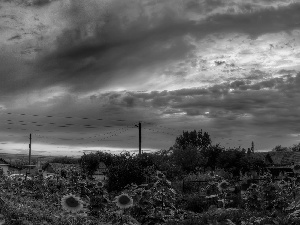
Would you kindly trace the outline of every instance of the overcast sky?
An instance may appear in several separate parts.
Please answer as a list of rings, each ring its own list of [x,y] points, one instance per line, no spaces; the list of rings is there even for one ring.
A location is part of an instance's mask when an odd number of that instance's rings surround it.
[[[176,137],[184,130],[203,130],[209,133],[214,144],[219,143],[225,147],[250,147],[253,140],[256,150],[269,150],[277,145],[290,146],[300,141],[300,2],[288,0],[0,0],[0,152],[28,153],[29,133],[32,133],[32,148],[34,154],[60,154],[77,155],[86,150],[136,151],[138,147],[138,121],[142,122],[142,149],[150,151],[168,148],[174,144]]]

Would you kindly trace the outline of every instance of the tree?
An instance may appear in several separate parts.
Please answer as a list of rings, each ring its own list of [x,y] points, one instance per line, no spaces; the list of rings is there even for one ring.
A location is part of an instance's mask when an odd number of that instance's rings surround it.
[[[269,153],[265,156],[265,160],[267,164],[274,164],[273,160],[270,154]]]
[[[90,176],[98,169],[100,161],[100,157],[95,153],[88,153],[90,154],[85,154],[81,157],[80,162],[82,169],[82,170]]]
[[[145,171],[151,166],[153,166],[153,163],[149,154],[145,153],[138,155],[131,155],[128,151],[115,156],[113,164],[110,165],[108,169],[108,191],[119,191],[123,189],[127,185],[134,183],[138,185],[145,182]]]
[[[98,151],[95,154],[97,155],[98,159],[102,162],[108,167],[114,163],[115,156],[110,153]]]
[[[275,146],[272,150],[272,151],[281,152],[285,151],[289,151],[290,150],[286,147],[282,147],[281,145],[279,145]]]
[[[174,161],[173,154],[173,149],[172,147],[168,150],[163,150],[163,149],[153,153],[151,155],[153,162],[157,169],[161,171],[165,171],[165,175],[169,178],[167,179],[174,179],[179,178],[183,176],[183,171],[181,167],[177,165]]]
[[[210,146],[210,147],[203,150],[201,152],[205,158],[206,160],[205,168],[206,166],[206,168],[210,167],[214,171],[217,163],[217,160],[220,154],[224,151],[226,151],[218,144],[214,146]]]
[[[240,151],[239,149],[231,149],[221,152],[217,160],[217,162],[216,164],[218,168],[222,168],[226,171],[230,172],[235,176],[239,175],[240,171],[244,170],[242,171],[248,170],[249,166],[249,162],[248,161],[247,156],[244,151]]]
[[[177,165],[184,171],[188,173],[190,172],[194,172],[195,171],[197,167],[203,167],[206,163],[206,161],[203,155],[197,148],[198,147],[191,145],[193,146],[186,146],[186,148],[175,148],[174,147],[172,156],[176,165]]]
[[[217,160],[217,167],[222,168],[226,171],[231,172],[234,176],[238,176],[241,172],[258,171],[265,168],[266,164],[265,164],[264,160],[260,159],[261,158],[254,154],[250,155],[244,151],[242,151],[239,149],[228,149],[230,150],[223,151],[219,156]]]
[[[252,152],[250,148],[248,148],[247,153],[248,156],[250,156]]]
[[[291,149],[289,150],[296,152],[300,152],[300,143],[296,144],[295,144],[289,148]]]
[[[173,148],[178,149],[186,149],[189,147],[193,147],[197,149],[198,150],[202,150],[208,148],[211,144],[211,142],[210,135],[206,132],[203,133],[202,130],[198,131],[198,132],[195,130],[190,132],[188,131],[183,131],[183,134],[176,138]]]
[[[251,152],[254,153],[254,142],[252,140],[251,147]]]

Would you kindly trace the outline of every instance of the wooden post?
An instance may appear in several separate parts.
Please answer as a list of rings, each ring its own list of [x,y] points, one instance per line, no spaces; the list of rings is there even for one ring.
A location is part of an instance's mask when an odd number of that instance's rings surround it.
[[[31,138],[32,140],[31,136],[31,132],[30,134],[30,138],[29,136],[30,141],[29,146],[29,173],[30,175],[30,171],[31,167],[30,169],[31,161]]]
[[[140,156],[142,152],[141,151],[141,138],[142,140],[141,135],[141,122],[139,122],[139,154]]]

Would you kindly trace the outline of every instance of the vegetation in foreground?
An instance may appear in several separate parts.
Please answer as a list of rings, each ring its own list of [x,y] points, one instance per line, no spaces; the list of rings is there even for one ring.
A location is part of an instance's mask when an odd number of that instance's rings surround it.
[[[118,156],[100,152],[81,156],[80,162],[81,171],[65,171],[64,177],[59,174],[54,178],[46,179],[41,175],[26,180],[21,176],[12,178],[2,174],[0,178],[0,214],[0,224],[14,225],[37,224],[145,224],[231,224],[243,225],[258,224],[300,224],[300,185],[296,176],[291,178],[282,173],[279,180],[274,180],[271,174],[265,172],[265,162],[255,156],[253,144],[248,150],[242,149],[224,149],[218,145],[212,146],[208,133],[194,132],[184,132],[170,149],[151,154],[144,154],[137,156],[124,153]],[[104,162],[108,167],[108,182],[90,180],[91,176],[98,166],[100,161]],[[294,166],[294,173],[298,174],[298,167]],[[185,189],[182,193],[183,181],[185,181]],[[260,181],[252,180],[259,177]],[[188,182],[197,180],[203,182]]]

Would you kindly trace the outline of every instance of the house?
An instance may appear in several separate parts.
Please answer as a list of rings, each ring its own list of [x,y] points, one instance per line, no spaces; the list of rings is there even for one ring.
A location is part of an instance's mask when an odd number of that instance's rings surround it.
[[[4,159],[0,158],[0,169],[4,175],[8,175],[9,167],[10,164],[5,161]]]
[[[22,173],[22,169],[16,166],[11,165],[11,164],[4,160],[5,159],[0,158],[0,168],[2,171],[4,175],[17,174],[18,174]]]
[[[98,168],[94,173],[92,176],[95,180],[107,180],[107,175],[106,175],[108,171],[108,170],[105,164],[103,163],[105,162],[100,162]]]
[[[25,174],[30,174],[34,176],[39,174],[39,167],[38,169],[37,165],[24,165],[23,168],[24,166]]]
[[[62,171],[66,171],[64,172],[69,173],[72,171],[80,171],[81,169],[79,164],[71,164],[53,163],[48,163],[44,166],[43,171],[43,175],[44,177],[50,175],[62,175]]]

